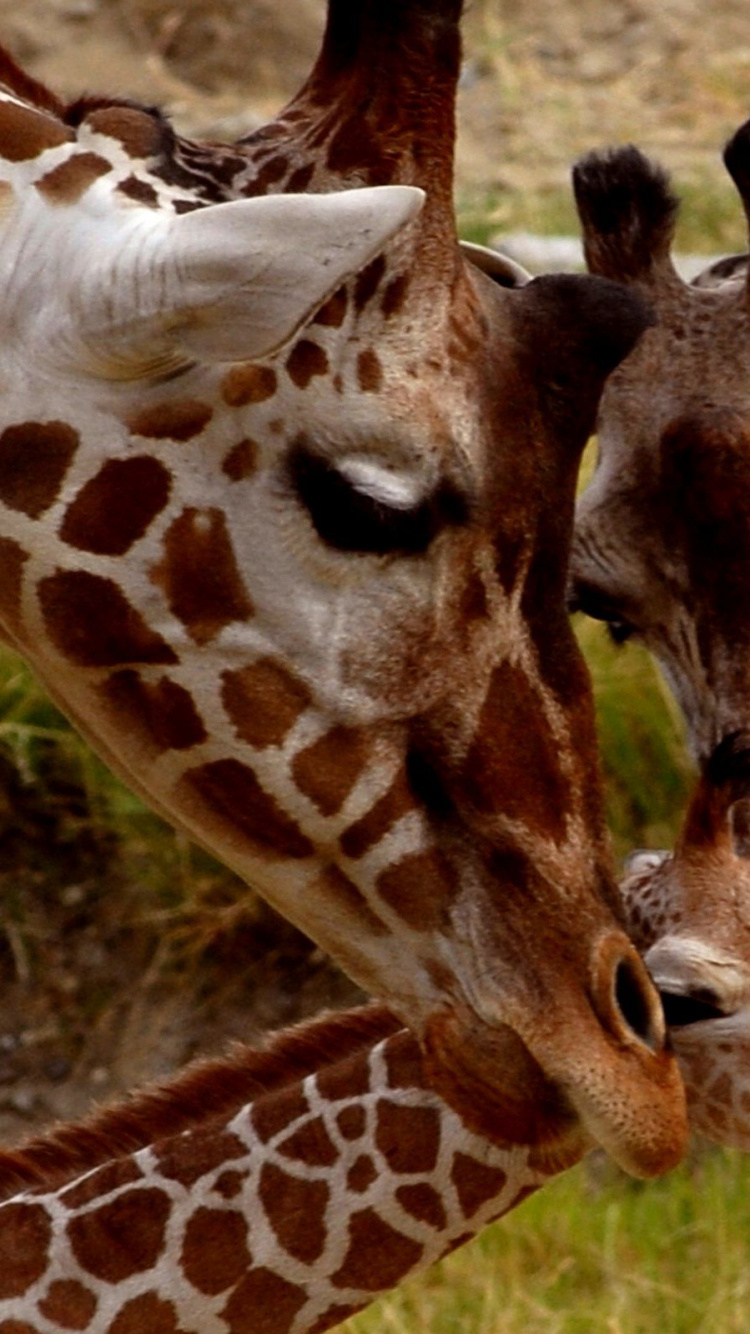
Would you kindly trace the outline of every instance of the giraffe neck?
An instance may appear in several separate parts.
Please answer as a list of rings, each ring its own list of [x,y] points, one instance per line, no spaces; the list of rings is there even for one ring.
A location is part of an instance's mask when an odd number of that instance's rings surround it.
[[[0,1322],[17,1320],[35,1334],[139,1328],[250,1330],[265,1334],[325,1330],[462,1243],[580,1156],[582,1142],[573,1136],[552,1161],[529,1145],[509,1149],[477,1136],[427,1087],[417,1042],[384,1011],[374,1008],[303,1028],[259,1056],[246,1053],[208,1065],[83,1127],[69,1127],[0,1160],[0,1189],[27,1188],[0,1204]],[[169,1124],[171,1133],[153,1135],[153,1127]]]

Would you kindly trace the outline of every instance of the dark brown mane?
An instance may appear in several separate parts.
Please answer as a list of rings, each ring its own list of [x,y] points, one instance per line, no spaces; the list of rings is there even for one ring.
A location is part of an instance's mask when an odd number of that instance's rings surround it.
[[[52,91],[23,71],[5,49],[0,46],[0,83],[15,95],[39,109],[61,118],[63,114],[63,103]]]
[[[0,1201],[29,1186],[56,1189],[80,1174],[153,1143],[220,1117],[227,1118],[247,1102],[337,1063],[398,1031],[402,1025],[384,1006],[373,1005],[323,1017],[272,1036],[266,1046],[257,1050],[239,1044],[223,1058],[196,1061],[166,1084],[150,1086],[129,1096],[126,1102],[102,1109],[80,1124],[63,1124],[45,1135],[30,1139],[17,1150],[0,1155]]]

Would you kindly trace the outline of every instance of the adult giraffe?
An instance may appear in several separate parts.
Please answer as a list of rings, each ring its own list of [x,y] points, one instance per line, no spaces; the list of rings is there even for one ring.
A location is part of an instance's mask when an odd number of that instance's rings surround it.
[[[548,278],[514,290],[465,263],[456,241],[451,196],[460,9],[459,0],[332,0],[321,55],[305,88],[273,124],[232,149],[180,141],[158,112],[98,97],[67,106],[4,60],[0,122],[2,198],[0,508],[0,612],[3,630],[102,754],[150,804],[218,854],[415,1029],[438,1087],[475,1122],[524,1133],[541,1101],[561,1102],[633,1172],[659,1172],[679,1158],[686,1137],[682,1096],[653,988],[620,926],[601,809],[589,684],[564,616],[564,589],[576,470],[604,379],[645,326],[641,302],[591,278]],[[325,196],[213,201],[273,190],[322,192]],[[393,185],[426,191],[420,218],[403,226],[415,197],[392,193]],[[391,186],[388,196],[352,197],[330,198],[336,188]]]

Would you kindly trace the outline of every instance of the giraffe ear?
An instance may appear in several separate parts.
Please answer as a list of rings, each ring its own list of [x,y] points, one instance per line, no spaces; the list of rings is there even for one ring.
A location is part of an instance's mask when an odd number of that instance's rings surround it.
[[[419,212],[425,196],[421,190],[405,186],[383,186],[324,195],[275,195],[211,206],[174,218],[166,259],[170,308],[159,311],[181,348],[191,356],[213,362],[251,360],[270,355],[287,342],[340,285],[363,268]]]

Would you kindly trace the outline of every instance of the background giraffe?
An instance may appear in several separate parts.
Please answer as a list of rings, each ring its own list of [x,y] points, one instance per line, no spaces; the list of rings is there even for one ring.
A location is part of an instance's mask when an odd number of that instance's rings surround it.
[[[623,1165],[650,1174],[679,1157],[685,1132],[681,1093],[655,996],[637,955],[620,929],[602,815],[588,681],[565,617],[563,591],[576,468],[604,379],[644,326],[640,303],[590,278],[547,278],[515,290],[491,281],[463,260],[456,242],[451,195],[460,5],[332,2],[321,55],[308,83],[277,121],[230,150],[179,141],[159,113],[98,97],[65,106],[7,61],[0,117],[8,326],[0,352],[8,377],[0,436],[0,515],[3,630],[102,753],[155,808],[215,851],[416,1029],[438,1087],[481,1126],[488,1115],[526,1126],[528,1089],[550,1078]],[[273,243],[247,255],[249,229],[349,209],[341,201],[281,198],[210,204],[231,194],[385,184],[424,188],[424,210],[292,337],[310,302],[308,267],[286,279]],[[404,195],[400,215],[381,226],[380,244],[404,222]],[[289,283],[306,298],[289,318]]]

